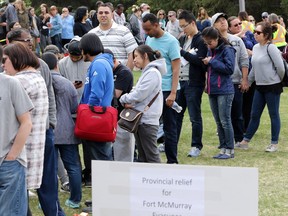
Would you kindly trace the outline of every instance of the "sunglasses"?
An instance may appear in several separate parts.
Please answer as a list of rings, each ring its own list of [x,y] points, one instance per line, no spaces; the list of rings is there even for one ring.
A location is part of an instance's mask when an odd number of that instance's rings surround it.
[[[98,14],[100,15],[104,14],[107,15],[111,13],[108,11],[99,11]]]
[[[267,16],[263,16],[262,19],[264,19],[269,18]]]
[[[6,64],[5,63],[8,57],[3,57],[2,60],[2,64]]]
[[[159,15],[163,15],[165,14],[159,13]]]
[[[168,15],[168,17],[173,17],[175,15]]]
[[[241,26],[243,24],[241,22],[236,24],[235,23],[234,27]]]
[[[254,29],[254,34],[257,33],[255,34],[260,35],[262,32],[263,34],[263,32],[255,30]]]
[[[29,38],[25,39],[14,39],[14,41],[25,42],[30,42],[30,43],[34,40],[32,38]]]

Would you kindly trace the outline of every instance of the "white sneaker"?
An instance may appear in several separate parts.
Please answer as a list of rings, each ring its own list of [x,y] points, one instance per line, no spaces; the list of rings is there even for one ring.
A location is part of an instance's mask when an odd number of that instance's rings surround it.
[[[265,151],[268,152],[276,152],[278,149],[278,145],[276,144],[272,144],[268,145]]]
[[[187,156],[190,157],[198,157],[200,154],[201,150],[196,147],[192,147],[190,151]]]

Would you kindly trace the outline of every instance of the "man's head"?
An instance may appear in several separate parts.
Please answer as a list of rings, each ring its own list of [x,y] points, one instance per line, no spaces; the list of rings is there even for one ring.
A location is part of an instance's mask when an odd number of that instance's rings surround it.
[[[124,11],[124,7],[123,4],[118,4],[116,10],[115,10],[117,14],[121,15]]]
[[[44,50],[44,53],[49,52],[55,54],[58,60],[60,60],[62,57],[61,53],[60,55],[60,51],[59,49],[56,45],[50,44],[51,45],[47,45]]]
[[[172,22],[174,22],[176,19],[176,12],[174,11],[169,11],[168,14],[168,19]]]
[[[67,7],[63,7],[62,10],[62,14],[61,14],[63,17],[67,17],[69,15],[69,11]]]
[[[114,63],[113,69],[115,69],[119,64],[119,63],[115,57],[113,52],[109,49],[104,49],[104,53],[108,53],[108,54],[112,55],[113,61],[113,65]]]
[[[97,35],[93,33],[87,33],[81,38],[80,42],[79,47],[82,52],[83,57],[84,61],[90,61],[90,57],[93,57],[101,53],[103,53],[104,49],[104,48],[101,41]]]
[[[81,51],[79,47],[80,42],[78,41],[73,41],[68,44],[68,51],[70,59],[74,62],[77,62],[81,60],[83,56],[82,55]]]
[[[271,24],[280,23],[279,19],[277,14],[273,13],[272,13],[268,16],[268,20]]]
[[[100,4],[97,11],[97,18],[100,24],[100,26],[106,27],[110,27],[112,25],[113,15],[113,9],[110,4],[106,3],[102,3],[104,4]]]
[[[155,37],[157,38],[162,31],[163,31],[160,26],[157,18],[154,14],[150,13],[147,13],[143,18],[143,20],[142,25],[143,29],[147,35],[151,37]]]
[[[48,66],[50,70],[54,70],[57,69],[57,61],[58,63],[57,59],[58,60],[56,55],[55,54],[50,52],[47,52],[42,55],[42,59]]]
[[[235,16],[230,16],[232,17],[229,17],[227,21],[228,23],[229,32],[232,34],[237,34],[241,32],[242,30],[242,23],[239,18]]]
[[[264,12],[261,14],[262,20],[263,21],[267,22],[268,20],[268,16],[269,16],[268,12]]]
[[[57,13],[58,11],[56,6],[54,5],[52,5],[49,10],[50,14],[54,17]]]
[[[211,25],[218,29],[221,32],[225,32],[225,31],[227,32],[228,30],[227,15],[223,13],[217,13],[213,15],[211,21]]]
[[[196,19],[193,13],[186,10],[184,10],[180,13],[179,18],[179,25],[183,30],[183,32],[187,35],[193,35],[197,33],[198,31],[196,23]]]
[[[20,42],[24,44],[26,46],[31,50],[32,50],[33,40],[29,31],[29,30],[23,28],[19,28],[11,31],[7,34],[7,38],[10,44],[11,43],[16,42]]]

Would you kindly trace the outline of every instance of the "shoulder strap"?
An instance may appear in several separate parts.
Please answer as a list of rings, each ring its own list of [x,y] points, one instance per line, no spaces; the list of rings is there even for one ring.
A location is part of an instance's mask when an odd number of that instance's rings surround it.
[[[149,103],[144,109],[144,111],[147,111],[151,106],[154,102],[160,93],[160,91],[158,91],[158,92],[152,99]]]
[[[277,71],[274,63],[269,53],[269,49],[268,49],[270,44],[272,43],[268,43],[267,48],[267,53],[272,63],[275,70]]]

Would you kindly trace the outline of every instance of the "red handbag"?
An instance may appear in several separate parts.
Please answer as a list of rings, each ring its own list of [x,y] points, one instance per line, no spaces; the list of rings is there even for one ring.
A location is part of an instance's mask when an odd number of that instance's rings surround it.
[[[96,106],[90,106],[86,104],[80,104],[78,107],[75,128],[74,132],[76,137],[83,139],[95,141],[100,142],[114,142],[116,137],[117,129],[117,120],[118,112],[115,108],[110,106],[106,107]]]

